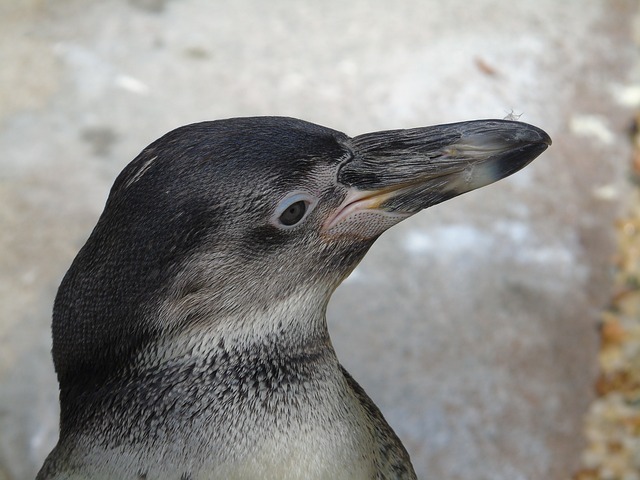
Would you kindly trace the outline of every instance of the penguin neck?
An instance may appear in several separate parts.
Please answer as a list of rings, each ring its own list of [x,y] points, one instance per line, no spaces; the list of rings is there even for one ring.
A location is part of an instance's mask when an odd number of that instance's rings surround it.
[[[274,301],[265,308],[255,308],[225,315],[202,315],[194,320],[191,316],[188,325],[174,319],[174,324],[182,324],[181,328],[175,333],[159,336],[160,345],[154,346],[154,351],[158,353],[161,362],[177,358],[196,360],[220,353],[232,351],[240,357],[261,352],[266,355],[270,353],[280,357],[289,356],[294,357],[323,352],[333,352],[326,321],[326,310],[328,299],[320,296],[311,297],[303,292]],[[177,317],[185,318],[183,314]]]
[[[189,325],[159,336],[127,362],[128,366],[94,387],[77,390],[72,385],[70,390],[64,389],[61,398],[63,430],[76,428],[81,410],[88,425],[105,409],[117,404],[144,417],[142,411],[163,409],[155,404],[163,402],[163,395],[180,396],[189,392],[189,397],[210,398],[206,403],[210,409],[219,409],[221,392],[232,392],[235,388],[250,389],[259,384],[265,387],[275,397],[285,399],[284,391],[297,385],[317,385],[341,375],[338,361],[329,337],[325,315],[327,301],[316,302],[290,297],[273,303],[270,308],[262,311],[247,311],[243,315],[209,318],[205,316],[190,320]],[[226,398],[221,404],[232,405]],[[132,402],[134,397],[141,403]],[[236,404],[235,409],[242,411]]]

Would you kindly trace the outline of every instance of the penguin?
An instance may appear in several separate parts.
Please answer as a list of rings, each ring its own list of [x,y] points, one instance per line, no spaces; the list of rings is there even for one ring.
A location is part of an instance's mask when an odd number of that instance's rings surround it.
[[[526,166],[552,143],[550,137],[539,128],[511,120],[482,120],[363,134],[352,138],[340,132],[297,119],[282,117],[250,117],[203,122],[177,128],[150,144],[117,176],[99,220],[61,282],[53,307],[53,359],[59,384],[60,424],[58,443],[45,461],[36,479],[188,479],[416,479],[408,452],[371,399],[341,365],[330,340],[325,315],[330,297],[384,231],[425,208],[506,177]]]

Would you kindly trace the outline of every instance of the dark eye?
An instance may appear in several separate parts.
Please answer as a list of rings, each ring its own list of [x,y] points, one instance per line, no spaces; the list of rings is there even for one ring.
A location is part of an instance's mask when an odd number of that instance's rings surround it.
[[[306,212],[307,208],[307,204],[305,201],[301,200],[293,203],[286,208],[280,215],[279,220],[283,225],[288,226],[292,226],[300,222],[304,216]]]
[[[293,191],[288,194],[279,202],[270,218],[270,223],[278,228],[285,230],[292,229],[305,220],[314,209],[318,202],[318,198],[309,192],[301,191]]]

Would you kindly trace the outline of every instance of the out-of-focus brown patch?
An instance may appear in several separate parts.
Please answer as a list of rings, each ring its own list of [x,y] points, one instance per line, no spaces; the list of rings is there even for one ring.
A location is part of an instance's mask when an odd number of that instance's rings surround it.
[[[615,282],[609,310],[603,313],[600,331],[601,347],[599,357],[600,374],[595,386],[598,397],[592,405],[585,421],[585,434],[588,444],[583,454],[582,468],[573,475],[572,480],[600,480],[640,478],[640,258],[640,129],[633,128],[634,153],[631,162],[631,171],[635,187],[628,217],[620,220],[615,224],[618,241],[618,251],[613,261],[615,272]]]
[[[480,57],[476,57],[474,60],[475,64],[479,71],[488,76],[497,76],[499,71],[495,68],[487,62],[487,61]]]

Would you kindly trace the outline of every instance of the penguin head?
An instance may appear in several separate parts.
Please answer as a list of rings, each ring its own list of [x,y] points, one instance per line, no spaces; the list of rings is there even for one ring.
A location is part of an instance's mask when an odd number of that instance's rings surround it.
[[[61,284],[54,308],[54,360],[61,385],[70,382],[93,382],[126,365],[131,356],[158,340],[224,322],[226,331],[251,327],[256,318],[275,322],[319,311],[322,316],[331,293],[355,267],[379,235],[393,225],[423,209],[506,176],[522,168],[546,149],[551,140],[543,131],[523,123],[494,120],[468,122],[415,129],[375,132],[351,138],[342,133],[304,121],[280,117],[251,117],[200,123],[175,129],[145,148],[117,177],[101,217]]]

